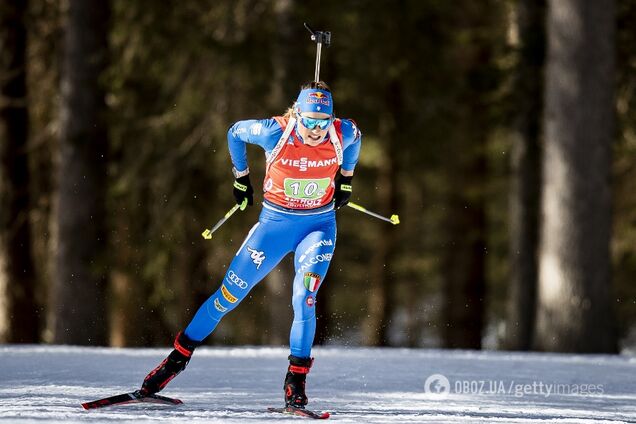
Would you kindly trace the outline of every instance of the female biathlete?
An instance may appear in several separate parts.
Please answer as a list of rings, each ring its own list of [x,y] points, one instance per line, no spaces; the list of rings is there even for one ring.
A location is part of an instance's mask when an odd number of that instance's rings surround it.
[[[302,87],[296,101],[284,115],[262,120],[246,120],[235,123],[228,131],[228,142],[235,180],[232,190],[237,203],[253,205],[253,189],[250,181],[246,150],[247,143],[260,145],[266,152],[266,170],[263,188],[264,194],[263,206],[258,222],[252,228],[231,263],[219,289],[201,306],[188,326],[178,334],[174,342],[174,349],[163,362],[145,377],[141,390],[144,395],[160,392],[188,363],[194,350],[216,327],[224,316],[241,302],[252,288],[260,281],[290,252],[294,252],[295,272],[292,301],[294,317],[291,327],[289,365],[284,384],[285,406],[304,407],[308,401],[305,391],[305,380],[313,361],[311,354],[316,325],[315,305],[317,293],[325,278],[336,244],[336,217],[335,210],[348,203],[352,191],[351,184],[361,145],[361,134],[353,120],[334,118],[332,93],[324,82],[313,82]]]

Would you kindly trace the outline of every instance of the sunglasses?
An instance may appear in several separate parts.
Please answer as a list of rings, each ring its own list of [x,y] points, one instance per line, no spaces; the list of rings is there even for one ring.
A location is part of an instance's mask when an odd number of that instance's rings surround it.
[[[314,130],[317,126],[320,130],[325,130],[331,125],[332,119],[330,118],[320,119],[305,117],[297,113],[298,118],[304,127],[310,130]]]

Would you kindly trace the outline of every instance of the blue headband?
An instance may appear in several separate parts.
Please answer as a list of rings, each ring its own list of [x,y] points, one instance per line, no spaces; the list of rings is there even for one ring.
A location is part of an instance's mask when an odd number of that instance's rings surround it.
[[[296,103],[296,108],[301,112],[318,112],[333,115],[333,100],[330,92],[319,89],[303,89],[299,94]]]

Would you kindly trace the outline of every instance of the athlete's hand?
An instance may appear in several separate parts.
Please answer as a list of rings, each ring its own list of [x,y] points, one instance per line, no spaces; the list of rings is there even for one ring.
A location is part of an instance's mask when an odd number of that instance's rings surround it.
[[[242,204],[245,199],[247,199],[247,204],[251,206],[253,203],[253,195],[254,191],[251,184],[248,173],[248,175],[243,176],[235,179],[233,186],[233,194],[236,200],[236,204]]]
[[[354,176],[346,176],[339,174],[335,181],[335,192],[334,197],[336,210],[345,205],[349,202],[352,192],[352,188],[351,183]]]

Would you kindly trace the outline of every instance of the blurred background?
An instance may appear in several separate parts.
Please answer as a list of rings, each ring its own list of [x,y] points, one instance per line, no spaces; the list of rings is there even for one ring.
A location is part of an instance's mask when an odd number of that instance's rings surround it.
[[[258,216],[259,206],[235,215],[208,242],[201,237],[233,204],[231,169],[225,131],[237,120],[278,116],[293,102],[301,84],[313,79],[316,47],[302,23],[332,33],[332,47],[322,49],[321,78],[333,88],[336,115],[354,119],[363,133],[363,146],[353,185],[353,201],[384,215],[399,214],[402,223],[396,227],[345,207],[338,212],[338,247],[319,297],[317,344],[591,352],[635,352],[636,336],[636,0],[331,1],[307,2],[288,0],[2,0],[0,8],[0,342],[127,346],[167,345],[220,282],[231,259]],[[287,344],[291,318],[292,262],[288,257],[223,322],[206,342],[213,345]],[[263,150],[251,146],[248,150],[254,186],[263,181]]]

